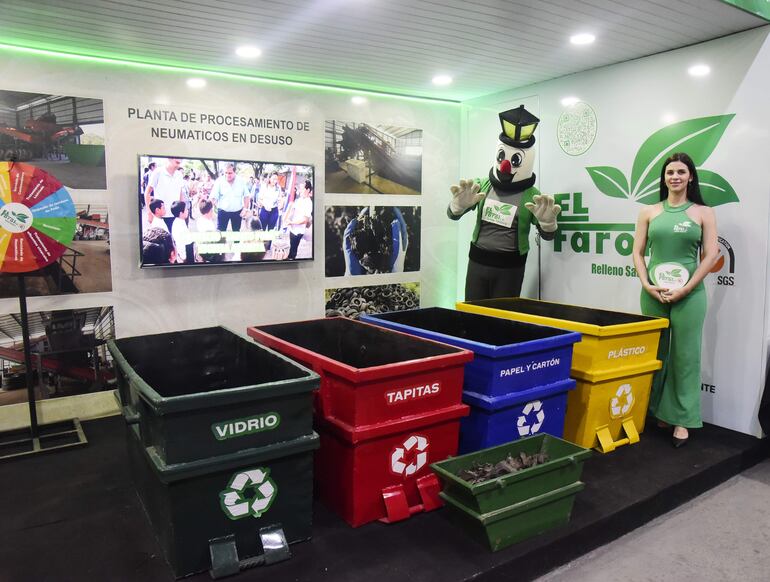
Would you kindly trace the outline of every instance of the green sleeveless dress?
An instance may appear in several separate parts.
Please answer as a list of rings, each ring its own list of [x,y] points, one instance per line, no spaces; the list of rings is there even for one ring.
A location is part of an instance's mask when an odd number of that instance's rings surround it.
[[[702,282],[683,299],[675,303],[661,303],[642,289],[640,302],[643,314],[668,318],[671,326],[662,332],[658,356],[664,367],[654,376],[650,399],[650,412],[658,419],[673,425],[694,428],[702,427],[700,399],[701,379],[701,340],[707,305],[706,294]],[[694,204],[690,202],[677,207],[671,207],[666,199],[663,203],[663,212],[651,220],[648,227],[648,243],[650,250],[648,277],[653,285],[672,289],[684,286],[697,268],[699,248],[702,236],[702,228],[688,216],[686,210]]]

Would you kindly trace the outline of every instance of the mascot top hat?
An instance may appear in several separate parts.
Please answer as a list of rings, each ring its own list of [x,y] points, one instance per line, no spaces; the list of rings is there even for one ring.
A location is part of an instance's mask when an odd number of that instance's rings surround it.
[[[502,131],[499,136],[499,140],[507,145],[519,148],[529,148],[533,146],[535,142],[534,132],[540,120],[524,108],[524,104],[518,107],[501,113],[499,115]]]

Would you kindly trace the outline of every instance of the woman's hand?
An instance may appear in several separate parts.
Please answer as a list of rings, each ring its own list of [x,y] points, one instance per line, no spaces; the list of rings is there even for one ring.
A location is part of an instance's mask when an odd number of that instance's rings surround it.
[[[664,293],[668,291],[668,290],[662,287],[649,284],[644,286],[647,293],[652,297],[658,301],[662,303],[668,302],[664,300]]]
[[[665,290],[661,293],[662,301],[664,303],[675,303],[687,296],[688,292],[684,288]]]

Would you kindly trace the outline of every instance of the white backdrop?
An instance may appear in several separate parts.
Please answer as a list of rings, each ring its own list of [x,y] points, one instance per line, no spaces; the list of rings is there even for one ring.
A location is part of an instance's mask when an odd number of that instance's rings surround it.
[[[0,89],[98,98],[103,100],[105,113],[107,176],[113,292],[30,298],[30,311],[114,305],[117,333],[120,337],[222,324],[242,334],[248,325],[323,317],[325,287],[420,281],[423,305],[453,304],[456,264],[456,228],[448,226],[444,215],[447,185],[456,179],[459,166],[460,106],[395,97],[368,95],[365,106],[351,104],[352,92],[210,76],[205,90],[193,90],[186,86],[187,73],[90,62],[65,58],[35,56],[0,50],[4,65]],[[295,162],[315,165],[314,261],[293,264],[140,270],[138,266],[137,154],[167,155]],[[324,120],[338,119],[423,129],[423,174],[422,196],[330,195],[324,194]],[[421,272],[415,273],[324,279],[324,205],[368,204],[422,206]],[[144,121],[128,118],[128,108],[165,110],[308,121],[309,132],[266,132],[292,135],[292,146],[235,144],[153,138],[149,129],[153,126],[191,128],[188,124]],[[75,202],[94,202],[104,194],[94,191],[72,191]],[[1,313],[18,312],[18,301],[10,299],[0,301]]]
[[[464,141],[485,151],[494,148],[496,112],[523,103],[536,102],[541,123],[537,131],[539,162],[538,186],[544,193],[564,195],[566,216],[582,217],[585,222],[571,224],[583,233],[562,229],[566,237],[557,253],[552,243],[544,243],[542,255],[542,298],[550,300],[639,313],[640,282],[625,268],[633,266],[631,255],[616,252],[615,241],[619,236],[624,244],[631,239],[621,225],[633,225],[642,204],[615,191],[617,198],[602,193],[585,168],[612,166],[630,180],[634,160],[643,143],[658,130],[690,120],[715,116],[721,123],[692,123],[712,139],[713,151],[698,168],[720,175],[730,186],[716,180],[727,191],[731,186],[740,201],[716,206],[720,251],[726,256],[722,269],[706,278],[709,306],[703,341],[702,397],[704,420],[759,437],[761,430],[755,417],[763,385],[766,347],[768,238],[770,179],[770,124],[767,120],[767,96],[770,85],[770,43],[767,27],[625,64],[574,75],[467,103],[469,124],[464,128]],[[575,96],[594,110],[598,127],[592,147],[578,156],[566,153],[556,137],[559,118],[566,110],[560,100]],[[464,153],[461,168],[475,175],[489,171],[490,159],[480,160],[471,152]],[[673,128],[669,145],[683,149],[697,148],[696,139],[686,140]],[[688,76],[688,66],[707,62],[712,74],[698,78]],[[532,280],[538,271],[530,260],[526,295],[534,296]],[[459,244],[458,265],[466,253],[468,233]],[[487,124],[472,122],[481,113],[491,118]],[[597,236],[603,240],[603,252],[598,252]],[[582,204],[576,208],[576,193],[580,193]],[[462,285],[458,283],[458,297],[463,297]],[[600,274],[620,270],[622,275]],[[728,247],[735,253],[731,262]]]

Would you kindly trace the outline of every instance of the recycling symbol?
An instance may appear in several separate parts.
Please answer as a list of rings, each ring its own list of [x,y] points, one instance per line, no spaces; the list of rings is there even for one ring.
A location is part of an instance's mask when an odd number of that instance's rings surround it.
[[[410,476],[426,465],[428,456],[427,450],[428,446],[428,441],[426,437],[417,435],[411,435],[401,446],[395,447],[390,456],[391,464],[391,471],[396,474],[406,476]],[[413,451],[417,451],[413,461],[408,464],[405,461],[406,452]]]
[[[521,414],[517,420],[517,427],[519,436],[525,436],[538,433],[545,419],[545,413],[542,409],[542,401],[536,400],[527,403],[523,409]],[[535,421],[532,425],[527,423],[528,417],[532,412],[536,412]]]
[[[277,488],[275,484],[269,477],[269,468],[257,468],[234,474],[226,489],[219,493],[220,505],[229,519],[235,520],[250,516],[258,518],[270,508],[277,494]]]
[[[631,409],[635,401],[631,385],[629,384],[622,384],[617,390],[610,403],[610,414],[611,418],[618,418],[627,414]]]

